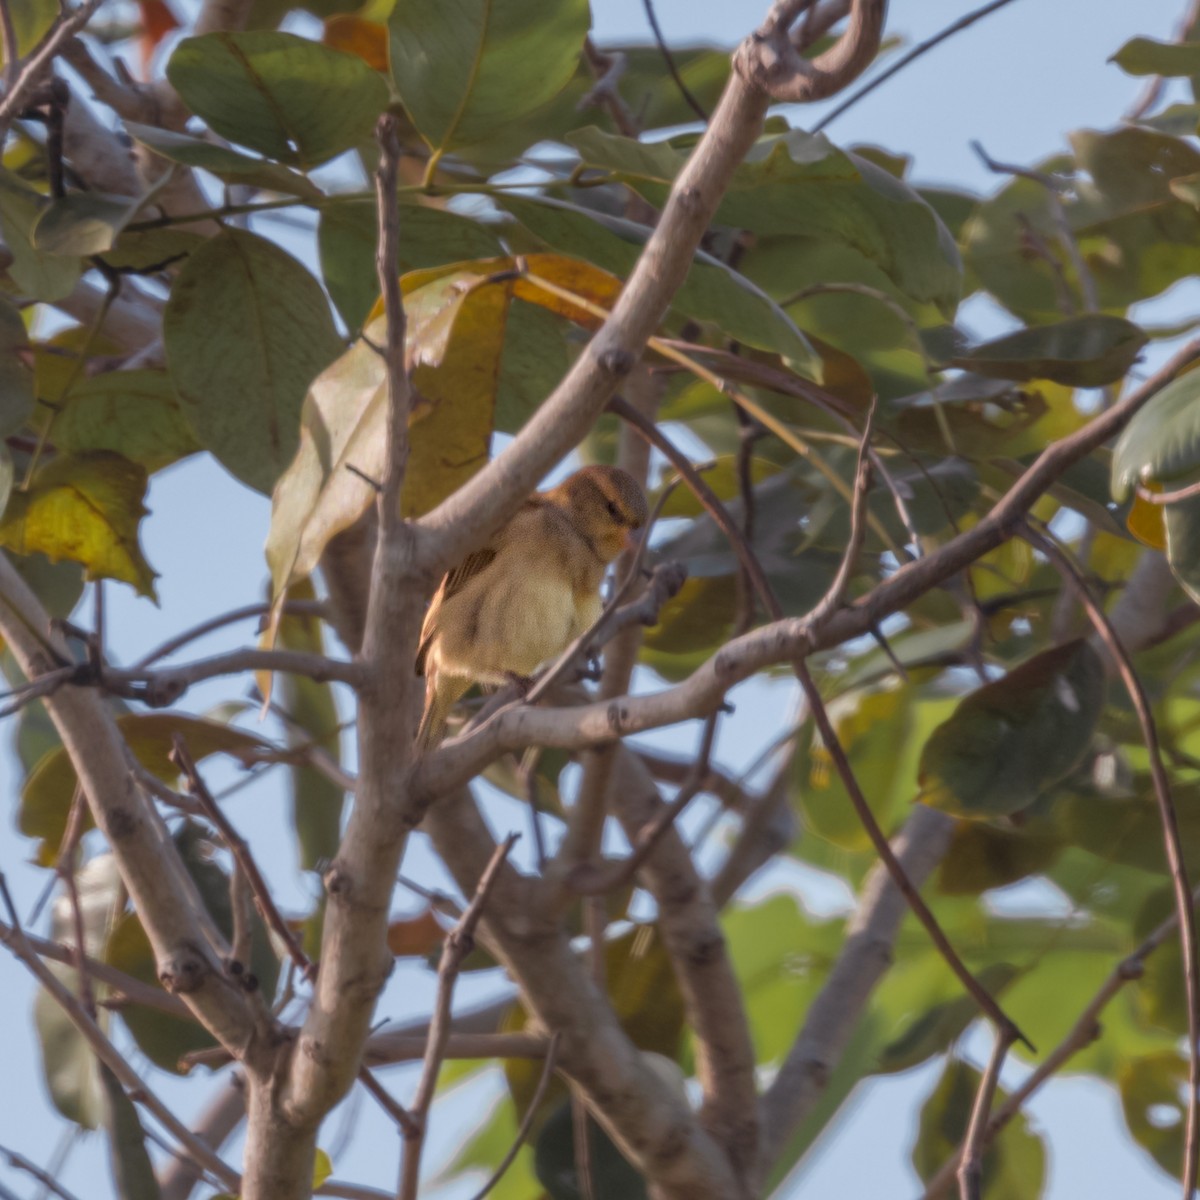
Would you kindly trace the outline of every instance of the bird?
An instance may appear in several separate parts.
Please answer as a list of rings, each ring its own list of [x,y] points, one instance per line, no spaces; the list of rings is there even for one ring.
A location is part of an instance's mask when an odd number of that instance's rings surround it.
[[[416,739],[422,752],[440,743],[451,708],[473,683],[496,686],[530,677],[540,665],[556,657],[593,624],[601,612],[600,586],[610,563],[635,542],[632,534],[646,523],[648,512],[645,494],[633,477],[622,468],[596,465],[582,468],[548,491],[534,493],[486,545],[470,554],[444,576],[425,616],[416,659],[416,673],[426,677],[426,700]]]

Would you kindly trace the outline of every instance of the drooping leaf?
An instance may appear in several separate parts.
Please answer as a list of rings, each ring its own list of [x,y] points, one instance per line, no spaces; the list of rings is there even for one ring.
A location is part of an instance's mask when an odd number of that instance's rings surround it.
[[[146,1146],[146,1136],[135,1106],[110,1068],[99,1064],[98,1072],[102,1090],[104,1115],[103,1121],[109,1144],[109,1152],[114,1183],[120,1200],[160,1200],[161,1192]]]
[[[236,757],[250,754],[264,746],[260,738],[227,724],[173,712],[127,713],[117,717],[116,722],[124,740],[140,763],[165,782],[174,782],[179,776],[178,768],[168,759],[173,747],[173,735],[179,733],[185,738],[192,757],[197,761],[215,753],[226,753]],[[25,836],[42,839],[37,860],[44,865],[53,865],[65,828],[76,783],[75,767],[65,749],[60,746],[44,757],[30,774],[22,790],[19,826]],[[90,828],[90,816],[85,816],[85,828]]]
[[[1017,381],[1044,379],[1076,387],[1097,387],[1116,382],[1124,377],[1148,339],[1139,327],[1122,318],[1101,314],[1090,314],[1021,330],[980,346],[952,360],[953,365],[987,376]]]
[[[289,768],[292,822],[299,845],[299,864],[302,870],[317,870],[322,862],[333,859],[340,841],[341,820],[346,793],[315,767],[301,762]],[[334,763],[340,762],[339,717],[331,686],[299,675],[282,674],[279,679],[278,702],[286,715],[287,741],[293,747],[309,745],[329,756]],[[283,648],[320,654],[325,652],[320,620],[314,616],[287,616],[279,623],[278,642]],[[308,579],[293,588],[293,599],[315,599],[315,593]]]
[[[948,316],[957,304],[961,281],[961,263],[952,238],[931,207],[907,185],[873,163],[833,146],[822,136],[793,130],[761,139],[737,171],[717,213],[716,222],[774,235],[798,235],[844,241],[878,264],[903,292],[914,300],[933,303]],[[687,150],[667,142],[648,144],[606,134],[595,128],[575,132],[568,139],[588,165],[610,169],[658,206],[687,157]]]
[[[921,1178],[927,1181],[957,1150],[963,1140],[980,1080],[980,1072],[958,1059],[950,1059],[941,1079],[921,1110],[919,1133],[912,1154],[913,1164]],[[1046,1166],[1046,1150],[1041,1138],[1031,1130],[1028,1120],[1022,1114],[1008,1124],[982,1155],[982,1195],[985,1200],[1034,1200],[1041,1195]],[[997,1088],[995,1102],[998,1106],[1007,1097],[1004,1088]]]
[[[922,750],[919,777],[922,788],[921,799],[932,806],[966,817],[996,817],[1030,806],[1043,791],[1064,777],[1078,762],[1090,742],[1104,699],[1104,670],[1096,652],[1083,640],[1063,644],[1029,658],[1002,678],[978,688],[961,702],[951,717],[934,732]]]
[[[84,565],[87,579],[110,578],[131,584],[139,594],[154,598],[154,572],[143,556],[138,539],[138,525],[147,511],[143,505],[147,476],[145,468],[109,450],[58,456],[38,469],[28,490],[13,493],[0,523],[0,545],[19,555],[40,551],[53,561],[66,558]]]
[[[7,299],[0,299],[0,439],[20,429],[32,410],[34,398],[33,373],[28,359],[29,338],[19,311]]]
[[[320,200],[322,192],[304,176],[268,160],[256,159],[215,143],[153,126],[127,122],[125,127],[135,140],[167,161],[205,170],[226,183],[240,184],[312,200]]]
[[[391,73],[394,85],[411,119],[434,152],[469,154],[476,149],[495,150],[488,144],[503,136],[505,129],[545,105],[567,86],[577,68],[591,21],[587,0],[466,0],[452,7],[435,0],[413,0],[395,5],[389,20]]]
[[[108,372],[78,380],[55,413],[49,439],[59,450],[77,454],[100,450],[114,451],[152,473],[200,449],[181,411],[180,403],[165,371],[145,369]]]
[[[99,1063],[90,1045],[66,1012],[46,989],[39,987],[34,1006],[34,1020],[38,1035],[46,1080],[52,1102],[65,1117],[88,1129],[98,1128],[104,1118],[104,1099]],[[107,853],[90,860],[75,873],[83,930],[84,949],[89,956],[99,956],[110,929],[124,905],[124,890],[114,857]],[[73,906],[63,888],[51,908],[50,939],[69,945],[77,944]],[[75,969],[53,962],[47,967],[72,994],[78,994],[79,982]],[[108,1016],[102,1011],[97,1018],[103,1027],[107,1026]]]
[[[167,66],[167,77],[191,110],[204,119],[216,133],[280,162],[308,170],[369,138],[376,119],[387,103],[387,88],[381,76],[356,57],[289,33],[269,31],[215,32],[179,42]]]
[[[335,357],[341,348],[324,295],[315,279],[293,258],[272,243],[247,232],[229,229],[214,237],[190,257],[177,278],[163,318],[164,340],[172,379],[196,438],[235,476],[255,489],[268,493],[297,450],[301,406],[309,384]]]
[[[1151,481],[1167,484],[1200,468],[1200,371],[1192,370],[1174,380],[1154,396],[1131,420],[1114,447],[1112,462],[1112,494],[1115,499],[1124,501],[1139,482]]]

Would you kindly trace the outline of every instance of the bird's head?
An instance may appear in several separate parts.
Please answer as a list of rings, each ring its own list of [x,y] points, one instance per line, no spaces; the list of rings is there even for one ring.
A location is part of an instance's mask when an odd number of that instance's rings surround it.
[[[606,562],[614,560],[630,543],[630,534],[644,525],[648,516],[647,502],[643,490],[629,473],[620,468],[605,466],[588,466],[574,473],[549,493],[547,497],[567,508],[575,524]]]

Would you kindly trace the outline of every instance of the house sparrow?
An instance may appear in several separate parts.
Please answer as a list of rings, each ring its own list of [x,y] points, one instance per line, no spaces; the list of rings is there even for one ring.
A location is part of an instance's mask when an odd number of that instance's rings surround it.
[[[415,669],[427,677],[426,702],[416,741],[423,750],[440,742],[450,709],[474,682],[497,685],[531,675],[539,665],[557,656],[594,623],[601,610],[599,588],[608,566],[630,542],[630,533],[645,524],[648,506],[642,489],[627,472],[616,467],[594,466],[582,468],[550,491],[534,494],[490,542],[447,573],[433,599],[424,621]]]

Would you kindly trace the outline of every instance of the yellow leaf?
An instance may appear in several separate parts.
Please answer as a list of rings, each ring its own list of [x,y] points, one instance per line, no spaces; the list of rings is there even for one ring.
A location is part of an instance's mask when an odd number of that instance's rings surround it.
[[[319,1187],[333,1174],[333,1167],[329,1154],[318,1147],[315,1152],[312,1183],[313,1190]]]
[[[1143,497],[1139,492],[1135,492],[1132,505],[1126,519],[1126,524],[1130,533],[1144,544],[1160,551],[1166,551],[1166,535],[1164,519],[1164,506],[1153,503]],[[1161,493],[1162,485],[1152,482],[1143,483],[1147,490]]]
[[[326,18],[322,40],[325,45],[357,56],[375,70],[384,71],[388,68],[388,33],[386,25],[367,20],[357,14],[339,13]]]
[[[0,524],[0,544],[18,554],[41,552],[53,561],[65,558],[83,564],[88,580],[110,578],[131,584],[140,594],[156,599],[153,582],[156,575],[143,556],[138,539],[138,524],[147,511],[143,503],[147,479],[146,469],[113,452],[101,451],[61,456],[40,468],[27,491],[13,493]]]

